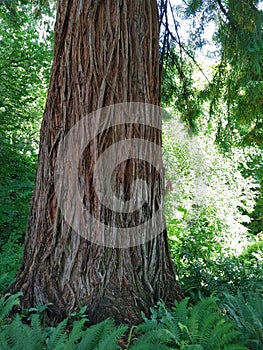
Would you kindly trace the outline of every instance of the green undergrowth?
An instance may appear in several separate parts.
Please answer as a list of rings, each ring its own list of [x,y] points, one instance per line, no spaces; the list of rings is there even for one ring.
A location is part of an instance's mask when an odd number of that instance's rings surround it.
[[[136,350],[158,349],[211,350],[229,349],[237,350],[248,349],[259,350],[263,348],[263,298],[257,294],[246,298],[241,292],[234,296],[225,292],[223,302],[212,296],[204,298],[193,305],[187,297],[180,302],[175,302],[174,307],[169,310],[161,300],[155,307],[151,308],[151,315],[148,319],[142,313],[143,321],[140,325],[130,327],[123,325],[116,326],[113,320],[107,319],[95,325],[89,326],[85,307],[79,312],[73,314],[55,326],[45,324],[43,318],[43,312],[47,306],[41,306],[23,311],[18,314],[10,313],[14,306],[19,306],[21,293],[14,295],[5,295],[0,300],[0,350],[103,350],[129,349]]]

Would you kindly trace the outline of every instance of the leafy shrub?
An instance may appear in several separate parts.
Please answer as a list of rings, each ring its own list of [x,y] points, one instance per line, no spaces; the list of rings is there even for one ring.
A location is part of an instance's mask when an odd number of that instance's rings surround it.
[[[21,264],[22,255],[23,251],[23,245],[19,241],[20,237],[15,237],[14,238],[12,234],[9,239],[2,247],[0,255],[0,293],[5,291],[5,290],[13,281]]]
[[[239,148],[234,148],[228,153],[222,154],[214,143],[213,136],[210,140],[206,135],[196,140],[200,147],[200,153],[203,157],[203,167],[206,173],[205,199],[197,206],[193,199],[196,172],[198,167],[193,168],[189,148],[186,142],[179,142],[177,136],[178,130],[174,128],[173,121],[166,121],[164,127],[164,155],[167,178],[171,180],[174,185],[166,198],[166,215],[171,254],[174,262],[179,281],[185,293],[195,302],[203,296],[208,296],[214,293],[222,294],[223,290],[234,294],[238,288],[247,293],[256,289],[259,293],[263,291],[263,281],[262,250],[263,240],[258,236],[258,242],[254,243],[248,228],[258,195],[259,179],[251,176],[251,171],[245,173],[244,169],[249,168],[249,154],[256,150],[243,150]],[[190,212],[194,212],[193,220],[189,220]]]
[[[169,186],[170,190],[166,198],[166,217],[171,244],[176,250],[175,258],[177,259],[176,264],[185,264],[177,257],[184,254],[187,259],[189,255],[200,258],[217,257],[222,253],[227,254],[231,253],[240,254],[249,241],[247,227],[256,202],[259,185],[258,180],[243,175],[241,169],[246,166],[247,159],[241,149],[237,149],[228,154],[221,154],[213,140],[203,137],[199,137],[190,142],[186,140],[180,141],[180,131],[176,123],[169,121],[164,124],[164,131],[163,144],[167,178],[173,184]]]
[[[25,155],[16,147],[12,146],[0,139],[0,164],[1,162],[0,174],[0,248],[6,243],[11,235],[18,241],[23,242],[23,237],[26,227],[26,223],[29,210],[30,201],[32,194],[34,183],[35,164],[36,162],[35,156],[30,156]]]
[[[200,297],[208,296],[214,293],[221,298],[224,291],[235,295],[237,290],[241,290],[244,294],[248,295],[255,292],[263,294],[263,244],[262,240],[258,240],[257,242],[250,245],[244,250],[242,254],[238,256],[232,255],[221,255],[217,258],[208,257],[207,259],[192,256],[188,259],[185,257],[177,270],[178,276],[182,287],[186,295],[190,296],[195,303]]]

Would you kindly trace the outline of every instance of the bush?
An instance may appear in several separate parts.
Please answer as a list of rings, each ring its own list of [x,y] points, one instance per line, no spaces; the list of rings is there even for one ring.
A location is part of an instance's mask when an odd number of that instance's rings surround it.
[[[0,254],[0,293],[4,292],[7,287],[14,281],[15,277],[20,266],[23,252],[23,248],[24,248],[22,244],[16,241],[16,237],[11,236],[8,241],[2,246],[2,250]]]
[[[189,247],[180,252],[175,250],[174,241],[172,245],[173,254],[179,254],[175,259],[178,277],[182,288],[187,296],[189,296],[193,302],[197,302],[201,297],[208,296],[215,294],[221,299],[224,292],[235,294],[239,289],[246,295],[256,292],[263,295],[263,242],[259,236],[256,242],[251,244],[238,256],[231,254],[225,255],[221,254],[216,258],[211,257],[208,253],[206,255],[199,252],[200,248],[197,244],[197,255],[195,256],[190,242]],[[191,253],[186,254],[188,248]]]

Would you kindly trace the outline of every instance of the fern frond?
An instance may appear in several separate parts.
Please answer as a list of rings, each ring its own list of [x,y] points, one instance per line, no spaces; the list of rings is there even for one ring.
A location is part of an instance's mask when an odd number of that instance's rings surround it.
[[[218,307],[217,306],[215,297],[206,298],[202,299],[191,309],[187,324],[189,329],[191,344],[200,344],[206,347],[206,343],[208,342],[212,332],[213,332],[215,322],[217,319],[217,315],[216,311]]]
[[[55,327],[49,328],[49,332],[48,336],[46,340],[47,348],[49,350],[61,350],[65,349],[65,344],[67,340],[66,327],[68,322],[68,318],[67,318],[60,322],[57,327]]]
[[[135,342],[136,346],[151,345],[153,349],[158,349],[162,346],[168,349],[185,349],[220,350],[224,350],[231,345],[235,349],[245,349],[238,337],[240,333],[235,327],[233,322],[221,314],[217,304],[216,297],[202,298],[194,307],[188,306],[188,300],[184,300],[178,304],[176,301],[175,306],[171,311],[161,305],[161,310],[154,309],[155,314],[153,319],[146,319],[144,323],[137,328],[144,334]]]
[[[7,294],[1,298],[0,299],[0,325],[4,319],[11,311],[14,306],[20,305],[20,302],[19,297],[22,296],[22,293],[20,292],[17,293],[12,295],[11,294]]]
[[[33,322],[31,326],[23,324],[19,316],[14,319],[11,324],[4,328],[3,333],[4,339],[5,337],[5,341],[9,346],[8,350],[35,350],[44,349],[45,340],[47,335],[45,328],[41,326],[38,315],[33,315],[35,316]]]
[[[231,317],[235,322],[239,329],[243,329],[243,323],[246,318],[245,317],[244,313],[243,306],[245,303],[245,301],[243,297],[240,293],[236,297],[227,293],[224,292],[223,294],[226,300],[225,305]]]
[[[171,348],[161,344],[158,344],[158,347],[153,348],[153,345],[148,343],[149,344],[145,343],[146,344],[140,343],[142,344],[135,342],[135,343],[131,348],[130,346],[129,350],[152,350],[156,349],[161,350],[171,350]]]
[[[247,350],[249,349],[245,346],[240,344],[232,344],[228,345],[225,345],[223,349],[224,350]]]
[[[106,337],[100,341],[100,342],[96,348],[96,350],[112,350],[121,349],[118,345],[117,347],[117,342],[126,331],[129,328],[126,326],[118,326]]]
[[[174,319],[175,322],[183,324],[186,324],[188,319],[189,309],[188,303],[190,298],[184,298],[181,302],[175,301],[175,307],[172,308],[173,315]]]
[[[125,326],[116,328],[116,327],[112,319],[107,319],[99,323],[88,328],[84,333],[83,337],[80,342],[77,346],[77,350],[92,350],[103,349],[99,348],[100,344],[107,343],[108,338],[111,339],[111,343],[108,343],[106,350],[111,349],[115,350],[118,349],[117,343],[116,341],[116,337],[120,337],[125,331],[128,328]],[[113,338],[110,336],[113,335]]]
[[[44,326],[42,325],[40,315],[38,314],[33,314],[31,318],[31,324],[29,327],[27,324],[26,328],[26,332],[31,339],[32,346],[34,349],[38,349],[40,348],[40,344],[45,344],[46,338],[48,333]]]
[[[216,349],[216,347],[220,348],[221,349],[225,349],[225,346],[230,346],[228,345],[232,344],[236,346],[239,341],[240,332],[236,330],[233,324],[228,320],[219,320],[215,325],[210,335],[210,339],[206,341],[206,348],[209,349],[209,346]],[[240,348],[244,349],[244,346]]]
[[[138,326],[138,330],[144,334],[139,338],[139,345],[143,342],[147,342],[155,345],[156,346],[157,344],[168,345],[174,344],[175,345],[179,343],[181,335],[180,329],[178,325],[174,320],[172,313],[168,316],[170,317],[164,316],[159,320],[159,323],[149,320],[142,324]]]
[[[88,319],[83,318],[83,319],[76,321],[73,323],[73,327],[70,333],[69,334],[67,343],[65,345],[63,350],[71,350],[76,348],[77,344],[83,336],[85,333],[83,329],[84,326],[87,320]]]
[[[157,330],[153,330],[146,333],[139,337],[131,348],[133,350],[146,349],[151,349],[149,350],[157,349],[170,350],[173,348],[169,345],[167,345],[167,342],[169,342],[170,338],[165,329],[161,329]]]
[[[261,350],[263,347],[263,299],[261,295],[257,294],[250,294],[246,301],[240,290],[236,296],[224,293],[225,299],[225,306],[230,316],[234,321],[241,332],[249,348],[251,348],[254,350]]]

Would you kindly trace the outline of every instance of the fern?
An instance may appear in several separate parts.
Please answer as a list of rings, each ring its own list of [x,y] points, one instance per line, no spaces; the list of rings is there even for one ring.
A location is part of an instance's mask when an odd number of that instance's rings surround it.
[[[154,348],[153,345],[149,343],[143,343],[145,342],[139,343],[141,342],[136,342],[136,344],[130,348],[128,349],[135,350],[156,350],[154,349],[163,350],[171,350],[171,348],[161,344],[157,344],[156,348],[155,346]]]
[[[66,328],[68,321],[67,317],[66,319],[59,323],[57,327],[55,327],[49,328],[49,332],[48,336],[46,340],[47,348],[49,350],[64,350],[65,348],[65,344],[67,340]]]
[[[158,304],[158,308],[152,309],[152,315],[151,319],[145,319],[145,323],[138,327],[143,334],[135,343],[131,348],[132,350],[145,349],[162,349],[207,350],[234,349],[238,350],[247,349],[238,340],[239,332],[235,329],[234,324],[220,313],[217,304],[217,298],[211,297],[200,300],[194,307],[188,306],[189,299],[186,299],[179,303],[175,302],[175,308],[169,311],[162,302]]]
[[[190,298],[186,298],[181,301],[182,302],[175,301],[175,307],[173,307],[173,316],[174,320],[178,323],[182,323],[183,324],[187,323],[188,316],[189,310],[187,306]]]
[[[40,312],[35,313],[30,316],[27,321],[30,321],[30,324],[25,324],[22,319],[22,316],[18,315],[12,319],[5,319],[15,305],[19,305],[19,297],[21,293],[14,295],[7,295],[0,299],[0,349],[3,350],[89,350],[115,350],[120,348],[117,344],[118,339],[124,334],[128,327],[126,326],[120,326],[116,327],[112,319],[108,319],[100,323],[85,329],[85,324],[87,321],[86,316],[81,314],[81,319],[70,323],[68,318],[64,320],[55,327],[45,327],[42,323],[42,317]],[[44,307],[37,310],[44,310]],[[30,310],[36,311],[34,308]]]
[[[68,337],[68,340],[63,350],[68,350],[75,349],[76,347],[76,345],[81,339],[85,333],[83,329],[85,324],[87,321],[87,319],[86,318],[82,318],[81,320],[76,321],[73,323],[73,327]]]
[[[236,339],[239,333],[234,328],[233,324],[223,317],[220,313],[216,303],[217,299],[213,297],[202,299],[196,304],[190,312],[189,321],[188,319],[189,338],[192,344],[200,344],[203,349],[223,349],[226,344],[230,344]]]
[[[231,318],[235,321],[245,340],[248,347],[254,350],[259,350],[263,349],[263,299],[261,295],[255,294],[249,295],[247,299],[243,296],[240,290],[236,296],[231,295],[227,293],[224,293],[225,299],[225,306]]]
[[[27,336],[31,338],[32,345],[32,349],[39,349],[39,344],[44,344],[48,333],[46,329],[42,324],[41,322],[41,318],[39,314],[33,314],[31,318],[31,324],[30,326],[26,325],[24,328],[26,329],[26,333],[29,335]],[[20,322],[22,321],[18,319]],[[38,346],[34,346],[37,345],[38,343]]]
[[[9,272],[1,273],[1,268],[1,264],[0,267],[0,271],[1,275],[0,276],[0,292],[4,292],[13,281],[12,275],[13,274]],[[1,260],[2,256],[1,255],[4,253],[1,253],[0,258]],[[2,261],[0,262],[2,263]]]
[[[185,299],[179,303],[175,301],[175,306],[170,311],[163,302],[159,302],[157,306],[151,309],[151,318],[147,319],[144,315],[144,322],[136,328],[141,335],[132,346],[127,343],[126,350],[151,350],[155,349],[162,350],[176,349],[189,350],[238,350],[247,349],[242,344],[243,338],[238,339],[239,333],[231,320],[221,314],[217,304],[217,298],[211,297],[203,299],[193,306],[189,306],[189,299]],[[122,349],[118,345],[118,341],[127,329],[127,326],[115,326],[113,320],[109,319],[85,329],[86,316],[72,323],[67,318],[55,327],[45,327],[42,322],[41,315],[37,313],[30,316],[30,325],[24,324],[19,314],[13,319],[5,319],[15,305],[19,304],[20,293],[14,296],[8,295],[0,299],[0,321],[0,350],[111,350]],[[263,300],[258,296],[246,301],[240,292],[236,297],[226,294],[226,303],[225,307],[241,332],[245,334],[246,344],[252,349],[258,350],[263,348]]]
[[[107,319],[102,322],[98,324],[92,326],[87,329],[83,337],[78,345],[76,349],[79,350],[115,350],[121,348],[117,344],[117,340],[122,336],[127,329],[127,326],[122,326],[116,327],[112,319]]]
[[[128,327],[126,326],[117,326],[113,331],[108,334],[108,336],[103,337],[98,345],[95,349],[98,350],[111,350],[121,349],[121,347],[117,346],[117,342],[123,334],[124,334]]]
[[[38,350],[42,349],[47,335],[47,332],[41,324],[40,322],[39,315],[34,315],[31,322],[31,326],[23,324],[19,316],[16,317],[12,322],[12,323],[5,327],[3,331],[0,336],[1,350]]]
[[[23,293],[19,292],[13,295],[9,294],[6,294],[4,297],[0,298],[0,326],[4,320],[9,313],[10,313],[14,306],[18,306],[20,303],[19,297],[23,295],[21,294]]]

